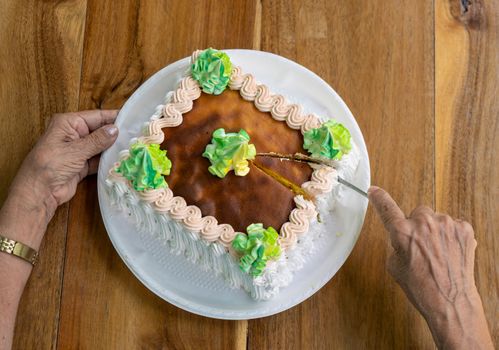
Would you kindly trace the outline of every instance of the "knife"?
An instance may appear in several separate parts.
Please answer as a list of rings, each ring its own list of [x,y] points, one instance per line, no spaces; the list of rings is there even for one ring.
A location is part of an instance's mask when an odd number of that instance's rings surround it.
[[[283,154],[272,152],[265,153],[257,153],[256,156],[268,157],[275,158],[292,161],[317,164],[324,165],[336,168],[337,164],[337,161],[312,157],[300,153],[290,154]],[[337,179],[339,183],[349,188],[363,196],[368,198],[367,192],[362,190],[358,187],[354,185],[346,180],[338,176]]]

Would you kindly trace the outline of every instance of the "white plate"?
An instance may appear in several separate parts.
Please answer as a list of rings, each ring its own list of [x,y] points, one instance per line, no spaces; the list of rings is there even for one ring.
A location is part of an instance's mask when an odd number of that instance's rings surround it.
[[[333,213],[335,227],[331,227],[331,234],[324,238],[324,243],[317,251],[313,258],[307,262],[303,269],[297,272],[291,285],[281,290],[280,294],[270,301],[260,302],[254,301],[243,290],[231,290],[222,279],[202,271],[183,257],[171,254],[164,245],[151,235],[140,235],[127,219],[125,214],[112,207],[103,186],[108,171],[118,158],[118,152],[128,147],[130,139],[139,135],[143,124],[148,121],[156,106],[162,103],[166,93],[174,88],[189,64],[189,58],[184,58],[162,69],[145,82],[130,98],[122,108],[116,122],[120,130],[118,141],[104,153],[101,159],[98,175],[99,202],[104,223],[113,245],[128,267],[143,284],[161,298],[185,310],[208,317],[224,319],[252,319],[279,313],[300,303],[316,292],[332,278],[348,257],[360,233],[367,207],[367,200],[353,191],[346,191]],[[225,50],[236,65],[240,65],[244,72],[253,73],[257,80],[268,85],[273,92],[281,93],[291,101],[302,104],[306,112],[313,112],[322,117],[333,118],[343,123],[350,131],[360,149],[361,159],[353,183],[366,190],[370,183],[369,160],[363,136],[349,109],[338,95],[328,84],[315,74],[297,63],[270,53],[248,50]]]

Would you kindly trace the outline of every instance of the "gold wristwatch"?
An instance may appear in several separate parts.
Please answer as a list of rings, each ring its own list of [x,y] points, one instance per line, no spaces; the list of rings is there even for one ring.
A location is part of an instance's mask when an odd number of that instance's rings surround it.
[[[2,252],[16,256],[30,263],[34,266],[36,264],[38,256],[38,252],[32,248],[24,244],[2,236],[0,234],[0,252]]]

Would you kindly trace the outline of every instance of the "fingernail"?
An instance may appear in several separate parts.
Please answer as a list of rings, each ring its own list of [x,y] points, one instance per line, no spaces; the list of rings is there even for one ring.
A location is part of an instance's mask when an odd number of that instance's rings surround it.
[[[108,135],[111,136],[115,136],[118,132],[118,128],[114,125],[113,124],[105,126],[105,130]]]

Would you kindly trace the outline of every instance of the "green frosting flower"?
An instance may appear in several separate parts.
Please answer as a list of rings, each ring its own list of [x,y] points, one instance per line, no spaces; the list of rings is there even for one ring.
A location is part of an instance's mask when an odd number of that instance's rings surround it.
[[[340,160],[344,154],[347,154],[351,149],[351,135],[347,128],[341,124],[333,120],[329,120],[317,128],[312,129],[304,133],[304,143],[303,147],[314,157],[322,157],[332,159]]]
[[[274,228],[269,227],[265,230],[260,222],[247,227],[247,236],[241,233],[237,234],[231,245],[235,250],[243,255],[240,259],[239,265],[241,270],[254,276],[260,276],[265,268],[268,260],[276,259],[281,255],[281,250],[278,241],[278,233]]]
[[[166,151],[160,149],[160,144],[152,144],[148,145],[138,142],[130,146],[130,155],[128,159],[123,160],[117,169],[117,172],[123,174],[124,177],[132,182],[133,186],[136,191],[143,191],[147,189],[154,189],[168,187],[163,175],[169,175],[172,164],[166,155]]]
[[[225,129],[221,128],[213,131],[212,143],[207,145],[205,151],[202,155],[210,160],[211,165],[208,169],[210,173],[223,179],[229,171],[233,169],[237,176],[244,176],[248,174],[249,170],[248,160],[254,159],[256,154],[256,150],[254,145],[249,143],[250,138],[246,131],[242,129],[237,133],[225,133]]]
[[[228,55],[221,51],[210,48],[203,51],[192,65],[191,70],[192,77],[197,80],[205,93],[218,95],[222,93],[228,85],[232,69],[232,64]]]

